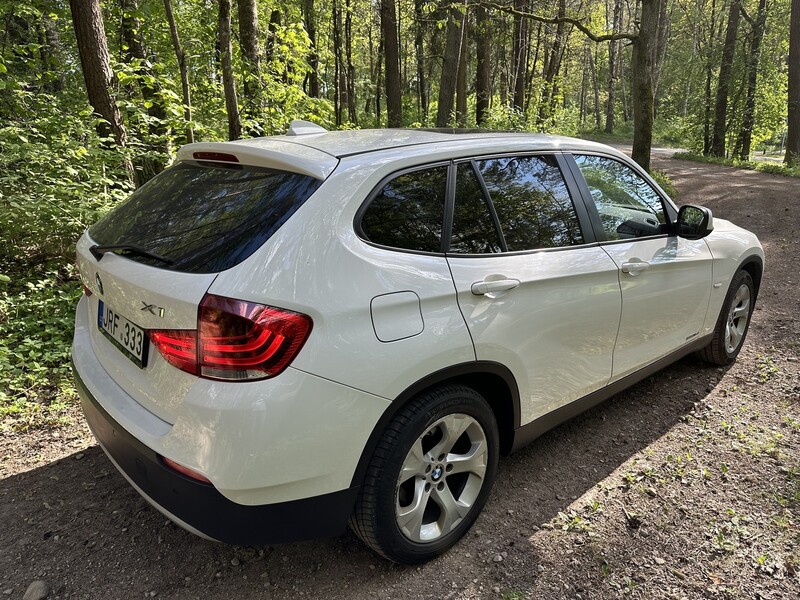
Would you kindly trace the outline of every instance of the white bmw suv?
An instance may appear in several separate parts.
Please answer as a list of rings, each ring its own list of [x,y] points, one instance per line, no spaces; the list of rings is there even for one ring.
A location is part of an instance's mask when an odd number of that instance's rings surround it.
[[[731,363],[743,344],[762,275],[763,253],[756,236],[693,205],[678,209],[645,172],[616,150],[595,143],[542,135],[400,130],[329,132],[309,123],[295,122],[287,135],[227,143],[200,143],[182,147],[175,163],[90,228],[77,243],[77,259],[86,292],[78,304],[72,357],[76,382],[89,426],[115,466],[149,502],[180,526],[211,539],[247,545],[338,535],[349,525],[373,550],[397,562],[420,563],[446,551],[471,527],[489,497],[499,455],[511,453],[545,431],[694,350],[714,365]]]

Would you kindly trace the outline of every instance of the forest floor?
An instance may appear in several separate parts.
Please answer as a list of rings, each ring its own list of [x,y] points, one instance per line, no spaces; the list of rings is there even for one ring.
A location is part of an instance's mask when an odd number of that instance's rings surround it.
[[[206,600],[236,598],[506,598],[644,598],[797,599],[800,593],[800,249],[800,179],[658,157],[654,165],[673,179],[682,203],[699,203],[759,234],[767,256],[766,272],[746,344],[736,364],[726,369],[708,368],[690,356],[546,435],[502,463],[488,506],[470,533],[446,555],[424,566],[408,568],[388,563],[368,551],[350,532],[336,539],[258,548],[235,547],[204,541],[170,524],[129,486],[95,444],[76,408],[70,426],[0,435],[0,597],[21,598],[32,580],[44,580],[52,598],[97,599],[157,597]]]

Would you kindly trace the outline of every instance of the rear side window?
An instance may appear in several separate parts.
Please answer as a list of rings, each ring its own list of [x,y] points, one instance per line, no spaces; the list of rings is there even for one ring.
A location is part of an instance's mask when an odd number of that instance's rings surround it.
[[[577,215],[561,172],[553,156],[523,156],[522,157],[500,158],[479,161],[478,167],[496,211],[509,252],[576,245],[584,242]]]
[[[218,272],[233,267],[254,253],[316,190],[322,182],[312,177],[278,170],[232,164],[183,161],[161,173],[132,194],[130,198],[113,210],[89,229],[89,235],[99,245],[133,245],[170,260],[171,264],[131,253],[126,255],[133,260],[173,270],[200,273]]]
[[[464,253],[471,254],[494,253],[502,252],[502,246],[496,230],[494,220],[485,198],[478,179],[470,163],[460,163],[457,168],[457,174],[452,232],[449,249],[450,253]]]
[[[402,249],[429,252],[441,252],[442,227],[447,184],[447,166],[439,166],[400,174],[387,182],[369,204],[363,214],[360,224],[361,232],[367,240],[376,244]]]

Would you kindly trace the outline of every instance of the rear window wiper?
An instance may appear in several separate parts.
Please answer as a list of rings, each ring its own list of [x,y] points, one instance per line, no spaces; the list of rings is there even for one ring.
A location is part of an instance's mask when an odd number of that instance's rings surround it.
[[[150,252],[136,245],[124,244],[117,245],[93,245],[88,249],[99,262],[105,254],[109,252],[115,252],[119,251],[124,254],[132,254],[151,259],[170,265],[174,264],[174,260]]]

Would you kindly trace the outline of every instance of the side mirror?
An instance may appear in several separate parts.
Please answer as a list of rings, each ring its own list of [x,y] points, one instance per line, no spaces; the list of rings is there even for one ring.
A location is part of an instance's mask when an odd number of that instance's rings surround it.
[[[676,229],[676,234],[680,237],[693,240],[705,237],[713,231],[713,218],[711,210],[705,207],[694,205],[685,205],[680,207],[677,218]]]

